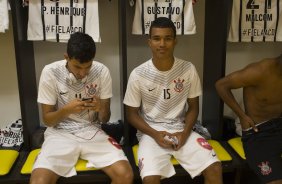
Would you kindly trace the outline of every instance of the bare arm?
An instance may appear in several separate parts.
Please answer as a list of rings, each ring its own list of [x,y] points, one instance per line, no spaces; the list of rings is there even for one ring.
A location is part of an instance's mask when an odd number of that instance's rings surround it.
[[[256,66],[252,64],[242,70],[234,72],[221,79],[216,82],[215,86],[217,91],[219,95],[222,99],[236,114],[240,119],[241,124],[243,129],[245,129],[251,126],[252,126],[254,130],[257,130],[255,126],[254,121],[248,116],[246,114],[240,106],[238,102],[236,100],[231,90],[240,88],[249,87],[255,86],[260,76]]]
[[[185,123],[185,127],[184,129],[185,135],[186,133],[189,137],[191,131],[193,127],[196,122],[198,116],[199,110],[199,97],[194,97],[196,98],[190,98],[187,100],[189,108],[188,109],[187,114],[186,112]]]
[[[245,115],[245,113],[236,100],[231,90],[233,89],[237,89],[244,86],[242,85],[240,79],[236,79],[240,76],[240,73],[233,73],[217,81],[215,85],[217,92],[224,102],[235,112],[238,117],[244,117]]]
[[[61,121],[66,118],[71,114],[74,114],[79,113],[84,110],[92,110],[98,112],[98,119],[99,121],[104,123],[109,121],[110,115],[111,114],[110,109],[110,99],[104,99],[100,100],[99,98],[95,97],[94,98],[93,102],[87,102],[76,99],[67,104],[63,107],[57,110],[55,106],[54,105],[50,105],[42,104],[42,106],[43,120],[46,125],[47,126],[52,127],[56,125]]]
[[[185,122],[185,126],[183,131],[182,132],[178,132],[174,134],[178,139],[178,144],[175,149],[175,150],[179,150],[185,143],[190,134],[193,127],[196,122],[198,116],[199,110],[199,97],[194,97],[196,98],[190,98],[187,100],[188,104],[189,107],[187,113],[186,111]]]
[[[84,106],[86,107],[85,109],[94,111],[98,113],[98,118],[99,122],[105,123],[109,121],[111,113],[110,108],[110,98],[106,99],[100,99],[99,97],[95,96],[93,96],[92,100],[90,100],[84,101]]]
[[[127,119],[132,126],[144,133],[150,136],[161,146],[165,148],[172,148],[172,143],[165,140],[164,141],[164,136],[170,134],[167,132],[161,131],[157,131],[149,126],[140,116],[138,112],[139,111],[139,107],[134,107],[126,106],[126,111]]]
[[[110,99],[101,99],[100,102],[100,110],[98,112],[98,120],[103,123],[105,123],[109,121],[111,115],[110,106]]]
[[[52,127],[56,125],[62,120],[69,116],[70,114],[74,113],[78,113],[85,109],[84,104],[84,102],[82,102],[79,100],[76,99],[70,102],[70,103],[59,109],[56,109],[55,105],[53,105],[41,104],[43,117],[43,120],[46,125],[47,126]]]

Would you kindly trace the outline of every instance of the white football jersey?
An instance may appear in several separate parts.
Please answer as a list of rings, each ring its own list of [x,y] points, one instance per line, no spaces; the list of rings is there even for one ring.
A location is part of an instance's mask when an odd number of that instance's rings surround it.
[[[135,13],[133,23],[132,34],[138,34],[140,35],[149,34],[149,29],[152,21],[153,21],[158,17],[167,17],[171,19],[174,23],[176,27],[176,31],[177,35],[181,35],[196,34],[196,27],[194,17],[193,9],[192,0],[136,0]]]
[[[282,41],[282,14],[281,16],[282,10],[282,0],[233,0],[232,14],[230,31],[229,32],[228,41],[233,42],[264,42],[268,41],[273,42],[278,41]]]
[[[91,66],[89,73],[85,79],[79,80],[70,76],[70,71],[66,68],[67,60],[62,60],[46,65],[42,71],[39,83],[38,98],[38,102],[42,104],[52,105],[59,109],[76,99],[91,98],[97,96],[101,99],[107,99],[112,97],[112,80],[108,68],[100,62],[94,61]],[[66,118],[60,121],[54,128],[60,130],[78,135],[83,132],[82,130],[96,129],[98,132],[99,128],[98,113],[93,111],[84,110],[79,113],[71,114]],[[97,132],[93,130],[92,136]]]
[[[100,42],[99,22],[98,11],[98,0],[31,0],[29,3],[29,9],[28,32],[28,40],[38,40],[62,42],[67,42],[71,34],[75,32],[81,32],[89,34],[93,38],[95,42]]]
[[[163,127],[170,130],[182,130],[184,126],[184,122],[188,98],[194,98],[200,96],[202,93],[201,85],[199,77],[194,65],[190,62],[175,58],[173,67],[168,71],[159,71],[154,65],[151,59],[136,68],[132,71],[128,80],[128,83],[124,100],[124,104],[133,107],[140,107],[140,115],[149,125]]]

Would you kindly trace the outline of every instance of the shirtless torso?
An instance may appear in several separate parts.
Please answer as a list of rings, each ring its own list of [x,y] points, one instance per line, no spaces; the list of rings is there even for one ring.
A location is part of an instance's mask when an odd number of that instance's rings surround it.
[[[220,96],[229,107],[237,114],[240,119],[241,124],[243,129],[246,129],[256,124],[261,123],[270,119],[280,117],[282,116],[282,54],[278,58],[268,58],[258,62],[249,65],[243,69],[232,73],[221,79],[216,83],[216,88]],[[242,109],[238,103],[235,99],[231,91],[233,89],[237,89],[239,88],[243,88],[243,95],[244,99],[245,113]]]
[[[254,84],[251,86],[247,86],[243,88],[244,102],[246,112],[254,121],[255,123],[259,123],[277,117],[282,116],[282,54],[280,57],[272,59],[266,59],[260,62],[254,64],[253,67],[250,67],[250,70],[256,70],[258,76],[256,80],[254,77]]]

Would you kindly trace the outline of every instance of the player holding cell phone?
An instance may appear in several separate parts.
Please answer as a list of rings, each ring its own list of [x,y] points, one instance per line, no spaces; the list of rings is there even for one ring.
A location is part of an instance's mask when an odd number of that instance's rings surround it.
[[[109,70],[105,65],[94,60],[96,49],[95,43],[89,35],[79,32],[72,34],[67,46],[67,53],[65,53],[65,60],[57,61],[45,66],[40,77],[38,97],[38,102],[41,104],[43,120],[47,128],[45,132],[44,141],[39,155],[34,165],[30,181],[31,184],[38,183],[55,183],[60,176],[69,177],[76,175],[75,167],[78,157],[88,161],[91,165],[104,171],[111,179],[113,183],[121,183],[128,184],[132,183],[133,174],[129,163],[123,151],[119,145],[101,129],[100,123],[104,123],[108,122],[111,114],[110,107],[110,99],[112,96],[112,82]]]
[[[167,141],[168,141],[172,144],[173,150],[174,148],[175,150],[178,145],[178,138],[175,136],[171,136],[167,135],[163,138]]]
[[[100,106],[101,106],[100,102],[100,98],[96,96],[91,97],[93,98],[82,98],[83,103],[84,102],[83,106],[86,107],[87,110],[92,110],[96,112],[99,112],[100,110]]]

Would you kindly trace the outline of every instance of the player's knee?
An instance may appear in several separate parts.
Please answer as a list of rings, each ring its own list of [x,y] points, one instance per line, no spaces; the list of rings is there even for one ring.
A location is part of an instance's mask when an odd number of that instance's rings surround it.
[[[34,170],[33,170],[30,178],[30,182],[28,183],[33,184],[55,184],[57,180],[60,177],[53,172],[46,169],[36,169]]]
[[[49,184],[56,183],[56,181],[53,181],[53,182],[49,179],[43,176],[38,175],[35,177],[31,176],[29,184]]]
[[[119,175],[120,181],[123,181],[119,183],[126,184],[128,184],[126,183],[131,184],[133,182],[134,176],[132,170],[130,169],[131,170],[127,170]]]
[[[217,178],[221,178],[222,176],[222,167],[221,162],[216,162],[212,164],[203,171],[203,176],[207,179]]]
[[[143,184],[152,184],[152,183],[156,184],[160,183],[160,176],[147,176],[143,178]]]
[[[43,178],[41,177],[33,177],[32,174],[29,182],[29,184],[43,184]]]
[[[133,181],[134,176],[133,173],[131,166],[128,164],[124,164],[123,166],[118,168],[118,170],[116,170],[113,178],[113,183],[127,184],[131,184]]]
[[[124,173],[118,173],[120,174],[115,176],[117,177],[113,178],[113,179],[112,183],[117,184],[131,184],[133,183],[133,179],[134,177],[132,172],[128,172]]]
[[[221,162],[216,162],[212,164],[208,167],[211,171],[211,172],[222,173],[222,166]]]

